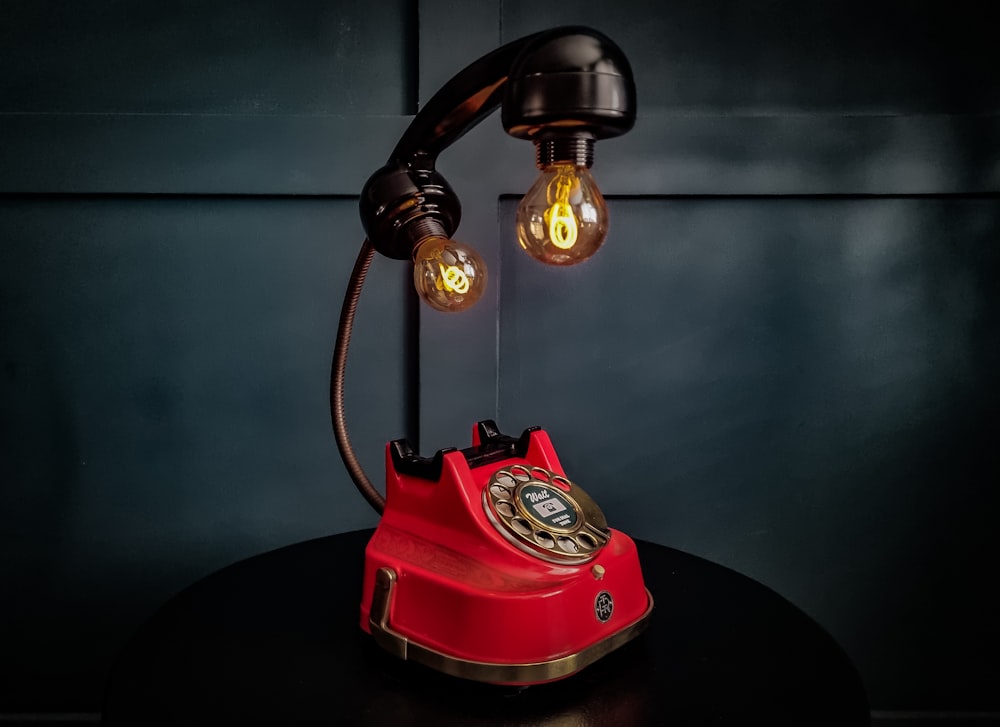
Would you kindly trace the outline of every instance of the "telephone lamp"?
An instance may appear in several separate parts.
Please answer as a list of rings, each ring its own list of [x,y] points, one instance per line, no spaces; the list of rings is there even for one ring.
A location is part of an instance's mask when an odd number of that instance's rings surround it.
[[[591,175],[596,140],[626,133],[635,122],[635,86],[627,58],[607,36],[586,27],[562,27],[531,35],[498,48],[460,71],[429,100],[400,138],[387,163],[370,177],[361,193],[360,212],[366,236],[350,279],[340,319],[331,376],[331,412],[338,447],[351,478],[382,519],[367,547],[360,626],[390,653],[455,676],[500,684],[537,684],[570,676],[638,635],[648,623],[653,603],[643,581],[633,540],[609,527],[599,507],[564,471],[546,432],[534,426],[517,437],[503,435],[489,419],[474,426],[471,447],[442,449],[430,458],[421,457],[405,439],[386,446],[386,496],[381,494],[361,468],[347,433],[343,400],[346,359],[361,289],[374,254],[412,262],[416,292],[433,309],[450,312],[464,311],[477,301],[487,286],[487,266],[472,246],[452,239],[462,215],[458,197],[435,167],[437,156],[498,107],[507,134],[534,142],[539,177],[519,205],[516,217],[518,242],[529,255],[547,264],[572,265],[587,259],[602,245],[608,230],[608,209]]]

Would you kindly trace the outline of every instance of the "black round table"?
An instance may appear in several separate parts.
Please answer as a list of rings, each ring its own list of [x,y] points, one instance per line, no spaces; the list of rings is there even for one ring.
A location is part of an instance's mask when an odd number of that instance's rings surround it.
[[[550,726],[712,724],[868,725],[867,697],[855,668],[831,637],[807,616],[768,588],[731,570],[677,550],[637,541],[645,580],[657,603],[650,627],[642,636],[572,677],[555,683],[524,688],[495,686],[456,679],[383,653],[358,625],[364,547],[373,531],[365,530],[311,540],[247,559],[214,573],[175,596],[131,639],[112,672],[105,697],[104,720],[109,725],[272,723],[277,724]]]

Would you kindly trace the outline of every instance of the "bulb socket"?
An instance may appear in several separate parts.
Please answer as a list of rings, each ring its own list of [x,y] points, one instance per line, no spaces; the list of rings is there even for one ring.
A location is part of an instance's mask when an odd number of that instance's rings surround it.
[[[594,156],[595,139],[589,136],[574,135],[572,136],[551,137],[534,140],[536,155],[536,165],[540,170],[558,163],[571,163],[577,166],[592,168]]]
[[[436,218],[426,216],[417,218],[412,221],[403,228],[403,232],[412,245],[412,249],[415,253],[416,248],[425,240],[432,237],[441,237],[447,239],[449,235],[443,224]]]

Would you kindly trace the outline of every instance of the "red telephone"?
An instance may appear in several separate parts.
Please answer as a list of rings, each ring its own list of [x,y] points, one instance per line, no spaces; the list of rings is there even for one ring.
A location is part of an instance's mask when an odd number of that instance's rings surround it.
[[[623,533],[609,528],[596,502],[566,477],[547,434],[536,426],[516,438],[501,434],[492,420],[476,424],[471,448],[439,450],[433,458],[421,458],[404,439],[387,444],[386,506],[378,528],[367,546],[360,625],[391,653],[459,677],[500,684],[536,684],[568,677],[638,635],[647,624],[654,602],[645,587],[634,542]]]

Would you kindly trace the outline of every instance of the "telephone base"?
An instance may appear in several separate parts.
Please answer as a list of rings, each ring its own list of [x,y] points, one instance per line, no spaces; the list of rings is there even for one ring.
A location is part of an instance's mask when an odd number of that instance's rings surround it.
[[[523,685],[554,681],[572,675],[637,636],[647,626],[654,603],[644,584],[635,543],[625,534],[609,527],[597,503],[567,477],[545,432],[537,428],[527,430],[517,439],[500,434],[492,421],[477,423],[471,448],[443,450],[430,459],[421,458],[402,440],[388,444],[386,506],[381,521],[366,549],[360,624],[388,652],[454,676],[498,684]]]

